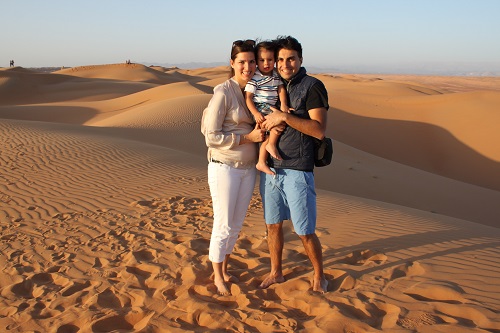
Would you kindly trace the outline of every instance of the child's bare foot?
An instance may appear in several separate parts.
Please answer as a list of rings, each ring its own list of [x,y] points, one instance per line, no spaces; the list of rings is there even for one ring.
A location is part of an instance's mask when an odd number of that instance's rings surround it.
[[[275,175],[275,174],[266,163],[260,162],[258,162],[256,166],[257,170],[258,170],[270,175]]]
[[[227,273],[224,273],[224,281],[227,282],[238,283],[239,281],[239,279],[231,274]]]
[[[282,160],[281,156],[280,156],[276,146],[269,144],[267,144],[266,149],[272,157],[278,160]]]
[[[231,293],[224,281],[215,281],[214,283],[217,288],[217,291],[220,296],[230,296],[231,294]]]

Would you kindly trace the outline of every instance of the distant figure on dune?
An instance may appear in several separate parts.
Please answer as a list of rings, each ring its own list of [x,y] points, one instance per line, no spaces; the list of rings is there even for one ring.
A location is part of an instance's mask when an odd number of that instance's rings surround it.
[[[205,137],[205,141],[208,148],[208,180],[213,206],[213,223],[209,249],[209,256],[214,272],[214,283],[220,295],[225,296],[232,294],[226,283],[232,282],[237,283],[239,279],[228,272],[228,262],[242,227],[255,185],[257,171],[255,167],[258,155],[258,147],[257,142],[262,142],[265,137],[265,130],[254,126],[254,120],[246,106],[243,90],[255,72],[256,64],[254,51],[255,41],[249,40],[239,40],[232,43],[230,60],[231,70],[231,77],[215,87],[213,96],[203,113],[201,124],[201,131]]]
[[[314,177],[314,138],[324,139],[327,122],[328,98],[326,89],[323,83],[317,79],[308,75],[302,64],[302,46],[295,38],[287,36],[276,38],[277,71],[284,81],[293,113],[282,112],[272,107],[274,112],[266,116],[262,126],[268,130],[284,123],[286,127],[278,141],[278,149],[281,159],[277,159],[270,155],[267,162],[274,175],[262,172],[260,176],[260,188],[268,234],[268,241],[271,263],[271,271],[259,287],[264,289],[275,283],[285,282],[282,270],[282,256],[284,244],[283,227],[283,220],[291,220],[295,231],[300,238],[314,270],[312,290],[321,293],[327,292],[328,282],[324,274],[321,243],[315,232],[316,226],[316,195]]]
[[[131,64],[131,61],[130,60],[126,60],[126,64]]]
[[[10,67],[14,67],[14,60],[10,60]]]

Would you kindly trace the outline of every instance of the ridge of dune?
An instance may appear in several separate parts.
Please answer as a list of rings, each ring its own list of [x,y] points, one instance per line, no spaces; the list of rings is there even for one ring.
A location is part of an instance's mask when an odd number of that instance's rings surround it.
[[[153,103],[164,101],[164,104],[168,99],[186,96],[192,96],[206,93],[189,82],[177,82],[167,85],[163,85],[131,93],[120,97],[102,100],[93,101],[64,101],[48,103],[42,103],[26,105],[14,105],[0,106],[0,118],[10,119],[29,120],[64,123],[83,124],[90,125],[106,118],[112,117],[124,112]],[[64,100],[59,95],[59,99],[55,93],[52,97],[59,100]],[[61,95],[68,96],[67,92]]]
[[[106,118],[115,117],[117,122],[124,123],[118,118],[120,114],[127,112],[135,113],[138,118],[142,117],[141,109],[147,105],[154,103],[158,105],[163,104],[171,104],[173,99],[189,96],[203,95],[206,94],[205,89],[201,90],[199,86],[193,84],[188,82],[178,82],[167,85],[163,85],[111,100],[92,103],[93,107],[99,109],[99,113],[93,118],[83,124],[91,126],[103,126],[98,124]],[[176,116],[182,118],[184,114],[180,113]]]
[[[193,112],[199,110],[200,106],[207,105],[212,95],[194,95],[173,98],[166,100],[162,100],[142,106],[138,106],[101,121],[93,122],[88,122],[87,125],[102,127],[147,128],[158,128],[173,129],[182,124],[192,124],[199,125],[200,118],[198,112]]]
[[[53,73],[42,73],[31,71],[11,71],[0,71],[0,105],[20,105],[55,102],[60,101],[81,101],[104,100],[126,95],[157,86],[146,82],[126,82],[114,80],[85,78]]]
[[[162,72],[166,72],[179,69],[178,67],[172,66],[174,67],[170,67],[158,66],[152,65],[148,67],[150,68]]]
[[[374,79],[383,80],[406,84],[416,84],[436,89],[444,93],[450,93],[476,91],[500,91],[500,77],[496,76],[443,76],[421,75],[404,75],[390,74],[392,75],[379,74],[375,75],[371,74],[364,74],[361,76],[365,79]]]
[[[178,72],[183,74],[204,77],[210,79],[217,77],[224,76],[222,77],[228,78],[230,71],[230,67],[228,66],[219,66],[217,67],[204,68],[190,69],[179,69]]]
[[[136,140],[195,154],[199,156],[204,156],[206,150],[199,130],[201,114],[200,110],[204,110],[212,95],[203,94],[171,98],[167,100],[162,100],[126,110],[110,117],[95,120],[87,123],[87,125],[106,128],[110,132],[117,136],[128,138],[132,137]]]
[[[178,81],[167,73],[161,72],[143,65],[134,63],[130,64],[121,63],[119,64],[113,64],[95,65],[81,66],[62,69],[53,73],[62,74],[88,78],[101,78],[117,80],[131,81],[144,82],[156,84],[166,84],[176,82]]]
[[[39,73],[39,72],[20,66],[16,66],[14,67],[5,67],[7,68],[0,67],[0,71],[11,72],[26,73],[30,73],[34,74],[35,73]]]

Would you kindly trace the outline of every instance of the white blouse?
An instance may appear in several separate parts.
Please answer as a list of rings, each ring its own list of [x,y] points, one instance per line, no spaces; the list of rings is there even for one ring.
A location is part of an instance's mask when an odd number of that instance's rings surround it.
[[[254,120],[250,112],[247,108],[243,94],[237,82],[233,77],[218,85],[214,89],[214,94],[203,114],[201,122],[201,131],[205,137],[205,141],[208,148],[207,156],[208,160],[216,160],[235,168],[249,168],[254,167],[257,162],[258,154],[258,147],[257,143],[239,144],[242,136],[249,133],[253,130],[255,125]]]

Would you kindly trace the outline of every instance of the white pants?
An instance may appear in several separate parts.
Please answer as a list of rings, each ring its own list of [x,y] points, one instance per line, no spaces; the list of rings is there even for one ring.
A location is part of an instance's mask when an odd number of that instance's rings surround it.
[[[257,173],[255,168],[245,169],[236,169],[224,164],[210,162],[208,166],[208,180],[213,206],[214,220],[210,242],[209,255],[209,260],[215,263],[220,263],[224,261],[226,255],[232,253],[234,247],[245,218],[246,214],[253,193]]]

